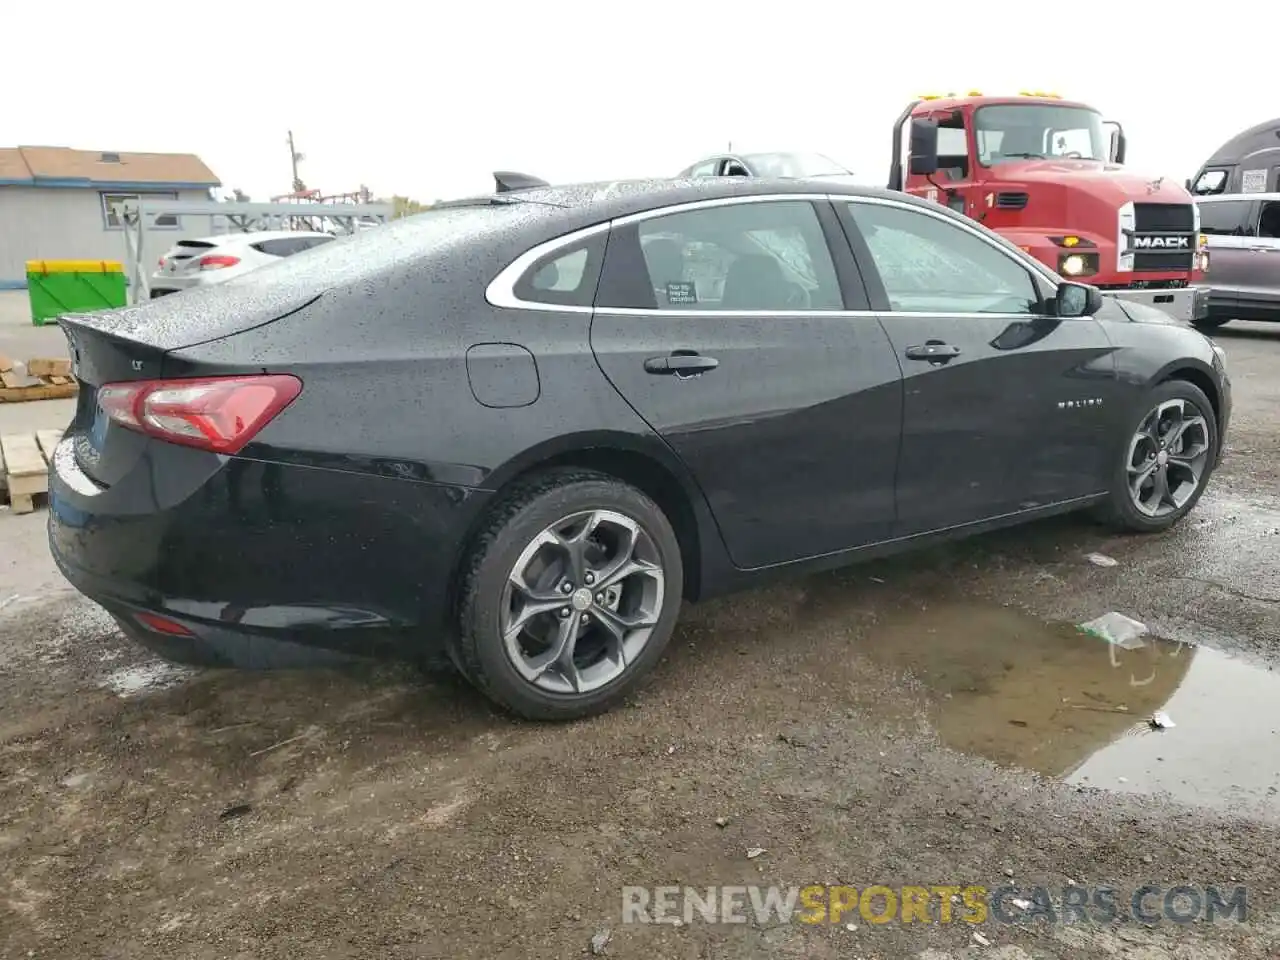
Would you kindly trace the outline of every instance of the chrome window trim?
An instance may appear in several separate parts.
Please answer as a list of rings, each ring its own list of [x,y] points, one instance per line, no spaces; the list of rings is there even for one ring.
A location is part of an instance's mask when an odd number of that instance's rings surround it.
[[[511,262],[486,287],[485,300],[495,308],[592,314],[593,306],[569,305],[523,300],[515,294],[514,287],[529,268],[544,257],[560,249],[575,246],[584,241],[610,230],[612,225],[608,220],[546,241],[531,248]]]
[[[737,204],[792,201],[837,203],[842,202],[894,207],[937,219],[969,233],[1056,288],[1063,280],[1034,258],[1019,250],[1011,250],[985,234],[983,230],[921,206],[889,198],[844,194],[814,193],[785,193],[713,198],[691,201],[640,212],[595,224],[543,242],[526,251],[501,270],[486,287],[485,300],[493,307],[504,309],[628,316],[706,317],[725,316],[770,317],[999,317],[1013,319],[1035,319],[1037,314],[1016,314],[947,312],[811,310],[760,311],[714,310],[680,311],[640,308],[605,308],[577,305],[567,305],[524,300],[516,296],[513,288],[533,264],[560,249],[571,247],[614,228],[676,214]]]

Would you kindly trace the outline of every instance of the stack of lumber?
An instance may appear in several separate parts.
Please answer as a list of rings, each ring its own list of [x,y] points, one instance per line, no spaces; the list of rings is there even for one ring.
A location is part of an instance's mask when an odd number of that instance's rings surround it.
[[[79,386],[72,374],[70,360],[62,358],[33,358],[25,364],[25,376],[10,358],[0,354],[0,402],[20,402],[33,400],[66,398],[75,396]]]

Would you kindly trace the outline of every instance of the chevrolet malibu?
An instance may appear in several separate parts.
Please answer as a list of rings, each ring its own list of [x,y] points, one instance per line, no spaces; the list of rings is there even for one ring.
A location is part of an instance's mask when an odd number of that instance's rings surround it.
[[[252,667],[292,664],[309,651],[414,657],[441,645],[467,679],[501,706],[534,719],[598,714],[632,690],[663,654],[682,604],[787,574],[824,568],[1068,511],[1091,509],[1133,532],[1165,531],[1195,507],[1219,459],[1232,405],[1222,351],[1193,328],[1060,277],[974,221],[904,195],[813,180],[715,179],[504,188],[315,249],[215,287],[122,310],[62,318],[81,386],[77,414],[51,460],[49,540],[58,565],[77,589],[109,611],[128,636],[174,661]]]

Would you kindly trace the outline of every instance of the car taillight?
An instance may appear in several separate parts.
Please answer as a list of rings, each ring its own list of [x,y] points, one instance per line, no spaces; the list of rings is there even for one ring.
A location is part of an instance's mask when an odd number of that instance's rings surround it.
[[[235,455],[302,391],[302,383],[298,378],[288,375],[254,375],[209,378],[142,381],[107,384],[98,389],[97,400],[103,411],[118,425],[170,442],[222,454]]]
[[[201,270],[219,269],[236,266],[240,263],[240,258],[234,256],[224,255],[207,255],[199,258],[197,264]]]

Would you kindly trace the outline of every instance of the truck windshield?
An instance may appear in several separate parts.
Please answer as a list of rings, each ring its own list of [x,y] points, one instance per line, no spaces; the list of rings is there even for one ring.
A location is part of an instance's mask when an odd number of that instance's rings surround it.
[[[819,154],[805,153],[761,153],[747,155],[742,158],[761,176],[784,178],[802,178],[849,175],[850,171],[829,158]]]
[[[980,164],[987,166],[1023,159],[1067,158],[1101,160],[1109,159],[1110,140],[1104,135],[1101,115],[1088,108],[1038,104],[984,106],[975,111],[974,125]]]

